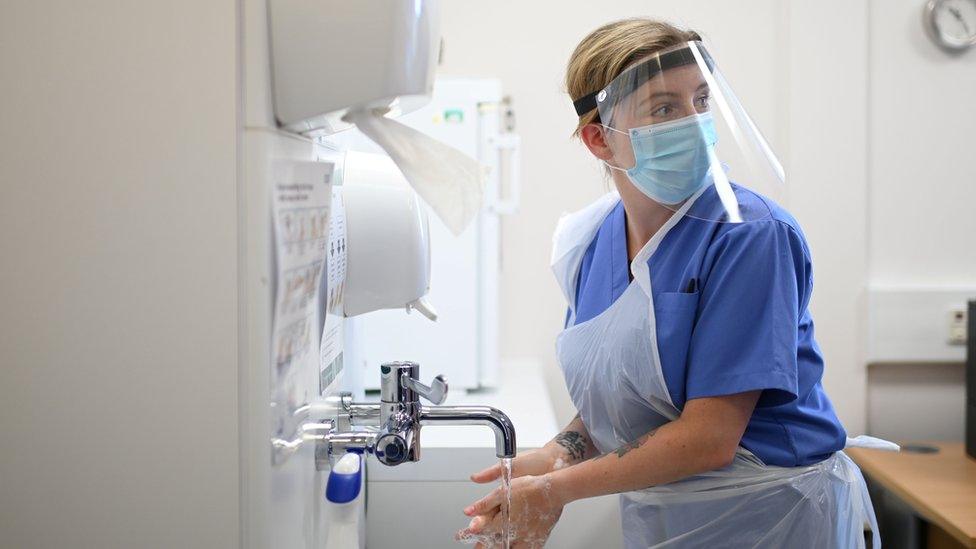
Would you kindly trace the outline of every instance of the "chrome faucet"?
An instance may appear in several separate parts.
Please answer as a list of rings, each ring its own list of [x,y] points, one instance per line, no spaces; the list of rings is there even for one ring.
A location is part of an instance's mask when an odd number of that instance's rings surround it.
[[[513,458],[517,452],[514,426],[508,416],[499,410],[486,406],[439,406],[447,397],[448,385],[444,376],[436,376],[430,386],[419,382],[419,365],[411,362],[394,362],[381,365],[381,401],[377,403],[354,403],[348,393],[342,395],[339,420],[326,433],[316,437],[316,461],[320,468],[328,468],[327,460],[334,456],[341,457],[346,451],[371,452],[382,463],[393,466],[409,461],[414,462],[420,459],[420,436],[422,427],[437,425],[482,425],[492,429],[495,436],[496,455],[501,458]],[[420,403],[420,396],[428,400],[435,406],[425,406]]]

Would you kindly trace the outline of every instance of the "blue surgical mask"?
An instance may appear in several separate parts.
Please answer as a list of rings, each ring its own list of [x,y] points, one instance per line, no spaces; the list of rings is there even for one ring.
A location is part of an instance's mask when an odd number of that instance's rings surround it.
[[[686,200],[707,184],[707,177],[711,165],[710,153],[717,141],[713,116],[709,111],[673,121],[630,129],[629,133],[635,158],[635,165],[625,171],[634,185],[646,195],[661,204],[676,205]]]

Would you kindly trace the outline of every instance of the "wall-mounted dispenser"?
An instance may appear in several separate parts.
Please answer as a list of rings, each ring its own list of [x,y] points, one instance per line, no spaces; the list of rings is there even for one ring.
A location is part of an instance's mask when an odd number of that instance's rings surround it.
[[[417,310],[432,320],[437,317],[432,308],[424,300],[430,285],[429,227],[426,211],[392,160],[385,155],[351,152],[346,153],[343,170],[343,196],[345,205],[347,234],[347,279],[344,301],[344,316],[352,316],[382,309],[404,308]]]
[[[363,456],[350,451],[335,462],[329,474],[325,496],[330,508],[327,539],[324,549],[361,549],[365,544],[364,520],[362,520],[364,496]]]
[[[440,50],[439,11],[438,0],[314,0],[269,0],[269,6],[273,103],[278,124],[291,131],[333,133],[350,126],[339,119],[350,109],[372,110],[388,108],[406,114],[429,101]]]

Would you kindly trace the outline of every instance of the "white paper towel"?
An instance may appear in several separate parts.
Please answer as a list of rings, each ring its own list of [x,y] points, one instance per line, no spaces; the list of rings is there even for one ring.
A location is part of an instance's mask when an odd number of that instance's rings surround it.
[[[347,113],[343,119],[354,124],[368,137],[385,150],[397,165],[413,188],[455,235],[460,235],[480,209],[486,175],[485,168],[476,161],[463,153],[421,132],[383,115],[384,111],[370,111],[358,110]]]

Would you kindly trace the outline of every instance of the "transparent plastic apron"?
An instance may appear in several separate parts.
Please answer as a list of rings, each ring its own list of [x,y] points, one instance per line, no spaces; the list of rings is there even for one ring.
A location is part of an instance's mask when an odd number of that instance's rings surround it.
[[[881,547],[875,518],[860,469],[841,451],[822,462],[808,467],[776,467],[767,465],[741,446],[730,466],[668,484],[620,495],[623,535],[627,549],[654,547],[797,547],[838,548],[865,547],[863,525],[870,524],[875,548]],[[679,417],[666,386],[657,349],[655,322],[668,322],[668,318],[656,319],[646,262],[663,237],[684,214],[680,209],[634,259],[634,281],[604,313],[575,326],[575,306],[571,307],[570,325],[557,338],[557,353],[571,397],[597,449],[605,454]],[[583,253],[605,217],[619,199],[612,192],[584,210],[562,219],[554,240],[553,268],[570,303],[574,305],[576,280]],[[860,440],[849,439],[849,445],[880,445],[868,437]]]

